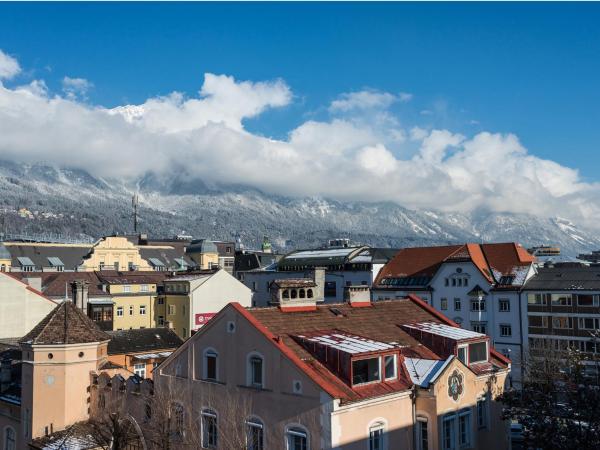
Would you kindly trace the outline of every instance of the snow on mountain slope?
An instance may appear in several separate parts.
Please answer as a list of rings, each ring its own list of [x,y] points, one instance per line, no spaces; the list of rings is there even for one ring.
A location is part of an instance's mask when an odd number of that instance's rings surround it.
[[[47,231],[57,233],[97,237],[108,233],[131,232],[131,194],[139,189],[141,227],[153,235],[169,236],[183,231],[198,237],[232,239],[239,235],[247,245],[258,245],[264,235],[269,235],[273,242],[286,243],[288,247],[303,247],[320,245],[330,237],[346,236],[358,241],[377,246],[409,246],[442,244],[471,241],[517,241],[526,246],[548,244],[559,245],[565,254],[573,256],[580,252],[600,248],[600,240],[595,233],[581,228],[565,218],[541,218],[528,215],[479,211],[469,214],[410,210],[392,203],[341,202],[317,197],[303,198],[289,198],[265,194],[252,188],[241,186],[209,186],[199,180],[158,179],[150,174],[139,180],[120,180],[98,179],[81,170],[59,169],[41,164],[30,165],[0,162],[0,225],[6,233]],[[26,208],[35,214],[33,219],[20,218],[15,211],[20,208]]]

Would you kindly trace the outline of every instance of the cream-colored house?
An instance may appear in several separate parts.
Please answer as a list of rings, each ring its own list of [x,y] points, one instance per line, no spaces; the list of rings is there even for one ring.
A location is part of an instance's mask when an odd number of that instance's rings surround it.
[[[164,280],[164,295],[157,297],[157,304],[155,308],[155,314],[157,326],[168,326],[174,329],[179,336],[184,339],[188,337],[207,323],[210,319],[230,302],[237,302],[246,307],[251,306],[251,290],[225,270],[220,269],[216,271],[207,271],[175,276]]]
[[[303,450],[333,449],[340,450],[388,450],[405,449],[428,450],[481,449],[508,449],[508,425],[501,420],[500,407],[494,400],[503,390],[511,362],[493,349],[487,336],[462,329],[416,297],[365,304],[360,294],[359,301],[308,307],[304,298],[302,307],[243,308],[240,304],[230,304],[166,360],[154,375],[156,392],[169,390],[174,410],[181,412],[181,427],[190,425],[189,433],[199,432],[200,447],[226,449],[235,448]],[[199,417],[200,428],[194,425]]]
[[[6,273],[0,273],[0,338],[19,338],[23,336],[28,332],[56,306],[55,302],[46,297],[40,292],[27,284],[14,278]]]

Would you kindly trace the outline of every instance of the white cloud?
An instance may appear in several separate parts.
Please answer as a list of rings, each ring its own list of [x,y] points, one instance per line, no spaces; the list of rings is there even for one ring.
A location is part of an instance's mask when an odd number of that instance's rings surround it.
[[[362,90],[364,91],[359,91],[341,94],[337,99],[333,101],[329,107],[329,111],[333,113],[342,112],[346,112],[370,109],[386,109],[399,99],[398,97],[390,93],[373,90]],[[405,97],[411,94],[402,93]],[[407,101],[411,99],[409,98],[401,101]]]
[[[17,60],[9,55],[5,53],[0,49],[0,80],[5,79],[10,79],[14,77],[21,72],[21,68]]]
[[[62,88],[67,98],[72,99],[82,98],[86,98],[89,90],[93,87],[94,84],[83,78],[73,78],[65,76],[62,81]]]
[[[413,99],[413,94],[405,92],[400,92],[398,95],[398,100],[401,102],[408,102]]]
[[[599,228],[595,219],[600,212],[600,184],[583,182],[577,171],[530,154],[514,135],[482,132],[472,136],[463,136],[448,130],[426,129],[421,127],[403,128],[399,119],[388,111],[379,109],[389,101],[386,96],[365,100],[369,96],[358,96],[370,106],[363,113],[324,121],[308,121],[291,130],[286,139],[274,140],[250,133],[244,126],[244,119],[256,117],[266,110],[288,105],[294,96],[283,80],[259,82],[237,81],[230,76],[206,74],[198,96],[189,99],[177,92],[158,98],[150,98],[138,105],[125,105],[110,110],[82,102],[81,97],[50,95],[42,80],[14,88],[0,87],[0,158],[26,162],[47,161],[60,165],[83,168],[98,176],[134,180],[150,171],[166,177],[198,177],[206,181],[247,184],[272,193],[297,196],[316,195],[346,200],[392,201],[411,208],[433,208],[451,211],[470,211],[483,207],[498,211],[527,212],[545,216],[560,215]],[[357,96],[341,97],[353,103]]]

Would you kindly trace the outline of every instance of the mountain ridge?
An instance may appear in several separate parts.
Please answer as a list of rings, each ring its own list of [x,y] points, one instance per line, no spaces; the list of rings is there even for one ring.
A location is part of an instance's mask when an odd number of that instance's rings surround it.
[[[84,238],[96,238],[107,234],[132,232],[131,194],[139,192],[140,229],[156,236],[171,236],[181,233],[214,239],[234,240],[238,236],[247,247],[257,247],[265,234],[279,250],[322,245],[328,238],[343,237],[374,246],[397,247],[465,242],[518,241],[525,246],[542,245],[559,245],[565,255],[573,257],[582,252],[600,248],[600,241],[593,230],[587,230],[564,218],[541,218],[526,214],[504,213],[479,210],[469,213],[457,213],[428,210],[412,210],[390,202],[346,202],[317,197],[293,198],[268,194],[248,186],[210,184],[198,179],[167,178],[149,174],[137,180],[116,180],[95,177],[83,169],[59,168],[44,164],[24,164],[0,161],[0,231],[7,234],[48,232]],[[21,217],[18,212],[21,207],[30,210],[31,217]]]

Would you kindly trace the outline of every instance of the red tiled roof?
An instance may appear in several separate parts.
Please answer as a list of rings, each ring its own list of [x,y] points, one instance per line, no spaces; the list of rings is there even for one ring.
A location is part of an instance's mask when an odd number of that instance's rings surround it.
[[[503,275],[512,275],[513,268],[526,266],[535,261],[534,257],[518,244],[514,243],[506,243],[484,244],[469,243],[462,245],[405,248],[399,251],[394,258],[381,269],[374,284],[378,286],[383,278],[392,278],[426,276],[433,277],[442,263],[454,261],[471,261],[488,281],[492,284],[494,270]]]
[[[277,308],[251,308],[247,310],[237,304],[231,304],[303,371],[329,394],[346,402],[350,402],[406,390],[410,388],[412,384],[407,376],[402,376],[392,382],[375,383],[353,388],[326,367],[294,337],[303,334],[307,335],[326,329],[334,329],[386,343],[398,344],[401,357],[416,357],[428,359],[440,359],[441,357],[415,339],[398,325],[427,321],[459,326],[416,297],[411,295],[408,299],[374,302],[371,308],[354,308],[348,304],[319,305],[313,311],[286,313]],[[497,362],[502,367],[506,365],[502,362]]]

